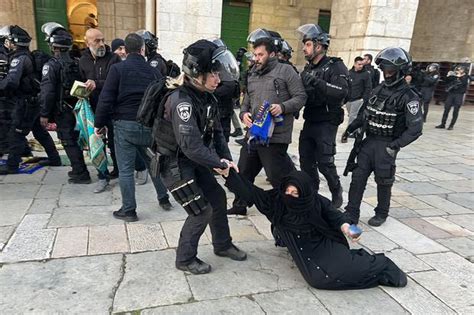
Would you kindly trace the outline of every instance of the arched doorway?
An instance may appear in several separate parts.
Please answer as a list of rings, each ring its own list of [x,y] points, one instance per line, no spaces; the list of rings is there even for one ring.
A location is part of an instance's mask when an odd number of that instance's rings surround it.
[[[86,30],[92,27],[98,27],[97,12],[97,0],[67,0],[67,16],[69,24],[69,30],[73,37],[75,43],[81,48],[85,47],[84,37]]]

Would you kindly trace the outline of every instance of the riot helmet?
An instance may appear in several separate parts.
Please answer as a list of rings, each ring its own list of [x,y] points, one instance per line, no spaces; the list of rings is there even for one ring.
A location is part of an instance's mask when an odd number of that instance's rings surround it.
[[[330,42],[330,38],[329,34],[324,31],[319,25],[315,24],[307,24],[300,26],[296,31],[296,36],[304,43],[309,40],[310,40],[318,44],[320,44],[326,47],[326,48],[329,46]]]
[[[411,70],[412,63],[412,59],[408,52],[401,48],[397,47],[388,47],[379,52],[375,59],[376,65],[383,71],[384,79],[384,84],[387,86],[393,86],[404,79],[404,78]]]
[[[208,40],[199,40],[187,47],[183,52],[184,55],[183,60],[183,72],[191,78],[196,79],[199,75],[207,73],[218,73],[221,81],[233,81],[239,79],[239,68],[236,60],[232,53],[228,50],[226,46],[219,46]]]
[[[438,63],[433,63],[429,64],[426,68],[426,70],[428,73],[432,73],[439,72],[440,66]]]
[[[251,44],[252,45],[254,45],[256,41],[260,39],[267,38],[271,39],[275,47],[277,52],[281,50],[282,44],[282,40],[281,35],[277,32],[269,30],[258,28],[250,33],[247,38],[247,42]]]
[[[11,44],[15,46],[29,47],[32,38],[29,35],[26,30],[17,25],[10,25],[12,26],[7,26],[3,27],[1,33],[4,34],[5,38],[5,43],[7,44]]]
[[[41,30],[45,35],[45,40],[51,48],[65,48],[69,49],[73,43],[73,39],[72,37],[61,24],[54,22],[49,22],[42,25]]]
[[[292,48],[286,40],[282,40],[282,47],[280,53],[289,60],[292,56],[293,50]]]
[[[146,49],[146,55],[148,56],[151,52],[155,52],[158,48],[158,37],[154,36],[156,35],[154,34],[149,31],[143,29],[137,31],[136,34],[140,35],[143,39],[145,43]]]

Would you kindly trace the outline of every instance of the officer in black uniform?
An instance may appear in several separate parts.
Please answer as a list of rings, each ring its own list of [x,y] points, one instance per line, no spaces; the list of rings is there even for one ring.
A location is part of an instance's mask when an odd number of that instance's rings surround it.
[[[307,24],[299,27],[297,32],[304,45],[303,51],[308,62],[301,75],[306,92],[308,96],[303,115],[305,122],[299,138],[299,152],[301,169],[312,177],[317,191],[320,183],[318,171],[322,173],[326,179],[332,195],[332,204],[338,209],[342,204],[342,189],[335,165],[336,143],[336,135],[339,124],[343,123],[344,113],[342,106],[344,99],[348,93],[348,87],[349,73],[341,58],[329,57],[326,54],[330,42],[329,35],[323,31],[319,25]]]
[[[434,93],[435,87],[439,79],[439,69],[440,67],[438,63],[431,63],[426,67],[426,71],[422,71],[422,79],[420,85],[420,91],[422,99],[423,105],[423,118],[424,122],[426,122],[429,106]]]
[[[164,103],[160,105],[154,127],[154,138],[160,158],[161,177],[175,199],[182,205],[189,215],[182,228],[177,251],[176,268],[196,274],[210,273],[211,266],[197,258],[197,249],[199,240],[209,223],[211,231],[215,255],[228,257],[234,260],[245,260],[247,254],[232,244],[226,212],[226,195],[224,190],[218,183],[212,173],[212,168],[226,169],[234,166],[231,155],[221,129],[217,112],[217,101],[213,94],[220,80],[238,80],[238,67],[234,57],[225,47],[219,47],[208,40],[199,40],[184,50],[183,69],[185,75],[184,84],[172,92]],[[225,70],[232,70],[231,74]]]
[[[378,203],[375,209],[375,215],[367,222],[373,226],[379,226],[385,222],[389,212],[392,185],[395,179],[395,160],[399,150],[416,140],[422,133],[423,119],[418,94],[410,88],[404,78],[410,70],[411,64],[411,56],[401,48],[386,48],[377,55],[375,62],[383,72],[384,82],[375,88],[372,92],[369,100],[364,102],[357,118],[350,124],[345,132],[346,135],[352,133],[361,127],[361,131],[357,136],[351,156],[355,155],[357,163],[350,157],[348,163],[349,170],[353,171],[349,194],[349,200],[346,208],[346,214],[353,223],[357,224],[360,216],[360,205],[368,178],[373,171],[375,176]],[[366,137],[361,141],[365,132]]]
[[[453,106],[453,112],[452,119],[448,128],[448,130],[452,130],[457,120],[460,108],[463,104],[464,100],[464,96],[469,86],[469,79],[468,72],[467,68],[461,65],[457,65],[453,71],[448,72],[448,75],[446,79],[447,86],[446,91],[447,93],[447,97],[445,101],[445,105],[443,114],[441,124],[435,127],[439,129],[444,129],[446,124],[449,113]]]
[[[79,131],[75,130],[76,120],[73,111],[77,98],[71,96],[70,91],[75,80],[80,80],[78,60],[71,59],[69,52],[72,46],[73,41],[72,37],[61,24],[50,22],[43,25],[41,29],[44,34],[53,54],[53,58],[48,61],[43,67],[42,74],[40,101],[40,109],[41,125],[46,126],[50,120],[56,122],[57,126],[57,134],[71,163],[72,171],[68,173],[70,183],[81,184],[87,184],[91,182],[90,176],[85,163],[83,153],[78,144]]]
[[[8,133],[10,128],[11,120],[11,114],[14,107],[14,103],[11,98],[6,91],[0,91],[0,158],[4,154],[8,152]],[[9,57],[9,50],[5,45],[5,41],[7,38],[9,30],[8,25],[4,27],[0,28],[0,80],[4,79],[8,73]]]
[[[40,125],[39,114],[39,107],[37,101],[37,96],[39,89],[38,79],[35,72],[33,58],[29,50],[29,45],[32,39],[25,30],[18,26],[14,25],[9,27],[9,34],[6,40],[7,45],[13,50],[10,60],[9,69],[8,73],[4,79],[0,81],[0,93],[6,93],[14,103],[14,107],[11,118],[11,125],[8,135],[9,154],[7,164],[0,166],[0,175],[5,174],[14,174],[18,173],[21,157],[27,149],[26,135],[32,130],[34,136],[45,149],[48,159],[43,162],[44,165],[59,166],[61,165],[59,154],[49,133]]]
[[[299,73],[297,69],[294,65],[290,60],[292,57],[293,49],[287,41],[283,39],[281,39],[281,48],[277,54],[279,61],[279,62],[284,63],[291,65],[296,72]]]

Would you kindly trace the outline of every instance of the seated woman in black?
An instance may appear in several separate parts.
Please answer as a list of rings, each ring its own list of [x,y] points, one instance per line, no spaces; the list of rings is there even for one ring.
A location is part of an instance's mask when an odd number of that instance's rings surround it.
[[[314,191],[311,178],[305,173],[300,171],[293,171],[283,180],[281,188],[264,191],[244,179],[233,170],[225,172],[220,170],[216,170],[226,177],[226,186],[238,196],[250,204],[254,204],[260,212],[266,216],[273,226],[273,233],[277,242],[282,242],[288,249],[303,277],[311,286],[320,289],[337,290],[370,288],[380,285],[399,287],[404,287],[407,283],[407,278],[404,272],[399,269],[394,262],[382,254],[371,255],[364,249],[350,249],[344,234],[353,239],[356,237],[349,232],[349,225],[345,220],[343,214],[332,207],[330,201]]]

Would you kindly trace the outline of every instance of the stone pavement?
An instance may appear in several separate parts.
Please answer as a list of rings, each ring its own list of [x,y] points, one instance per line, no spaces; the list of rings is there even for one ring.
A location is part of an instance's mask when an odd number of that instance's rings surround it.
[[[166,212],[158,207],[151,183],[137,188],[139,222],[129,224],[115,219],[110,214],[120,206],[120,192],[116,180],[109,190],[101,194],[92,194],[93,185],[67,185],[67,167],[44,169],[32,175],[0,176],[0,313],[131,313],[135,314],[176,313],[235,313],[252,314],[275,313],[361,313],[412,314],[474,313],[474,153],[473,130],[474,108],[465,107],[461,110],[459,122],[453,131],[433,129],[440,119],[442,107],[433,105],[422,137],[399,154],[397,179],[393,191],[391,217],[378,229],[365,224],[376,202],[376,187],[372,177],[367,188],[362,209],[363,238],[355,247],[363,247],[373,252],[384,252],[409,274],[409,285],[402,289],[382,287],[357,291],[324,291],[311,288],[304,281],[285,249],[274,247],[267,220],[252,208],[248,217],[230,217],[232,239],[250,255],[246,262],[236,262],[215,256],[212,251],[209,230],[202,238],[198,256],[213,266],[211,274],[197,276],[174,269],[175,250],[181,226],[186,216],[185,211],[174,203],[174,210]],[[352,144],[338,144],[337,165],[341,174]],[[290,151],[297,162],[297,138],[302,122],[298,121]],[[256,183],[268,188],[262,173]],[[231,148],[236,159],[239,149],[232,140]],[[348,190],[350,178],[342,177],[344,189]],[[328,195],[327,186],[323,182],[322,193]],[[228,203],[234,196],[228,193]]]

